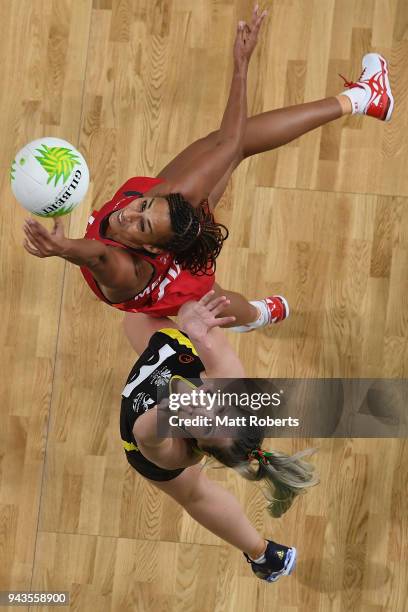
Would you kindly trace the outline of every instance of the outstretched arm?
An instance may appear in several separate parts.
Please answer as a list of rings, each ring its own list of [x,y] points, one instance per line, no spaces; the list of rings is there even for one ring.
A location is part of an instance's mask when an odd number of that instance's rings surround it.
[[[206,199],[241,153],[247,118],[247,74],[249,62],[257,42],[259,31],[267,11],[259,12],[257,5],[254,10],[250,27],[244,22],[239,22],[234,48],[234,68],[230,91],[220,128],[217,134],[217,139],[212,147],[194,158],[190,164],[184,164],[177,176],[169,177],[172,192],[180,192],[189,201],[196,206]],[[162,178],[166,178],[165,173]]]
[[[218,326],[232,321],[234,317],[217,317],[222,311],[228,302],[225,296],[214,298],[214,291],[210,291],[197,302],[192,301],[185,304],[179,310],[177,323],[179,328],[187,333],[194,345],[205,368],[207,378],[237,378],[245,376],[242,364],[223,334]],[[157,406],[138,418],[133,429],[133,433],[138,444],[139,449],[147,459],[166,469],[174,469],[198,463],[201,459],[183,439],[175,438],[160,438],[157,433]]]
[[[134,288],[135,282],[135,269],[131,257],[115,248],[111,248],[99,241],[86,239],[70,239],[65,237],[62,220],[58,217],[54,217],[54,229],[50,232],[35,219],[27,219],[24,228],[26,238],[23,247],[31,254],[40,258],[55,256],[60,257],[76,265],[89,268],[99,284],[112,289],[121,289]]]
[[[230,301],[224,296],[214,298],[214,291],[210,291],[197,302],[187,302],[179,309],[177,322],[180,329],[187,333],[197,351],[200,358],[204,365],[207,378],[241,378],[245,376],[244,368],[238,356],[228,342],[225,335],[219,326],[234,322],[235,317],[218,317]]]

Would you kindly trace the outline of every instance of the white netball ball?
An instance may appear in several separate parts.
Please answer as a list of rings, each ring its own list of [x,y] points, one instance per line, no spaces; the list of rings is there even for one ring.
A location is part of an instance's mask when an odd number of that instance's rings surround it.
[[[68,214],[81,203],[85,196],[89,185],[89,172],[87,164],[81,153],[67,141],[52,137],[44,137],[31,142],[19,151],[11,165],[10,176],[12,190],[19,203],[33,214],[44,217],[53,217]]]

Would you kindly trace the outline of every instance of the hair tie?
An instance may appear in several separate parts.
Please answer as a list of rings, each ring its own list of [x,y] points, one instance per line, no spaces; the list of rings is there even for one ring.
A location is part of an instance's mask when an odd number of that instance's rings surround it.
[[[201,202],[201,209],[204,215],[209,215],[213,216],[213,215],[210,209],[208,199],[207,199]]]
[[[268,464],[268,458],[273,456],[273,453],[265,451],[264,450],[260,448],[256,448],[251,451],[248,455],[248,460],[249,462],[254,459],[257,460],[260,464],[264,464],[264,465]]]
[[[201,222],[205,221],[213,223],[215,223],[214,215],[209,206],[208,200],[204,200],[201,204],[199,210],[201,218]]]

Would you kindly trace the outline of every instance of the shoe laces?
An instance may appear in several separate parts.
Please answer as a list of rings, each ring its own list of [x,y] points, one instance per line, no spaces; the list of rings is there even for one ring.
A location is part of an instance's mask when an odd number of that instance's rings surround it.
[[[357,86],[358,87],[362,87],[359,84],[366,70],[364,67],[357,81],[348,81],[344,76],[339,73],[338,74],[344,81],[344,83],[345,87],[349,88]]]

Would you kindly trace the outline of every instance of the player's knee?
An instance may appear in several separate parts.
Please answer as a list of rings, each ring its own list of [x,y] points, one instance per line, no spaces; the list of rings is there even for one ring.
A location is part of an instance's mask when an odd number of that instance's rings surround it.
[[[203,472],[202,467],[195,468],[186,468],[189,470],[187,479],[186,477],[181,486],[175,491],[168,493],[179,503],[185,507],[192,503],[199,501],[202,497],[205,491],[205,487],[207,478]]]
[[[196,503],[200,502],[205,496],[207,485],[209,481],[202,468],[201,468],[190,484],[192,484],[186,492],[186,498],[187,504]]]
[[[219,130],[215,130],[206,135],[203,139],[204,142],[208,143],[208,145],[212,145],[216,144],[219,140]]]

